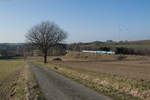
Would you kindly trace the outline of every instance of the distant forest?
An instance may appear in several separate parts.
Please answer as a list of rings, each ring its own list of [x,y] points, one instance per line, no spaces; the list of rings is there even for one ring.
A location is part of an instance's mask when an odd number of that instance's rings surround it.
[[[15,56],[23,56],[23,49],[24,43],[1,43],[0,46],[0,56],[5,57],[9,57],[12,56],[10,57]]]
[[[93,50],[98,51],[96,50],[103,51],[113,51],[117,53],[115,54],[120,54],[135,55],[150,55],[150,40],[146,40],[134,41],[122,41],[116,42],[111,40],[107,40],[106,42],[97,41],[85,43],[76,43],[68,44],[67,46],[68,48],[66,49],[73,51],[91,50]]]

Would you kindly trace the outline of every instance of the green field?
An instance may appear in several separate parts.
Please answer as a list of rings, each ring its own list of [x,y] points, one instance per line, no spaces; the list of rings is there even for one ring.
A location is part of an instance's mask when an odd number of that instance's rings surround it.
[[[0,83],[15,71],[15,70],[23,65],[23,60],[19,59],[15,60],[17,59],[12,59],[14,60],[0,60]]]
[[[145,42],[143,41],[139,41],[135,42],[137,41],[133,42],[121,43],[117,43],[113,42],[111,43],[104,42],[106,43],[97,43],[85,44],[81,44],[80,47],[83,48],[90,48],[88,47],[95,49],[93,48],[106,47],[122,47],[131,48],[138,49],[145,48],[143,49],[148,48],[149,50],[150,46],[150,41],[149,40]]]
[[[123,45],[114,45],[115,47],[121,47],[134,48],[140,49],[143,48],[150,48],[150,45],[148,44],[132,44],[128,45],[127,44]],[[112,46],[113,46],[113,45],[112,45]]]
[[[150,44],[105,44],[100,46],[105,47],[105,46],[108,47],[121,47],[132,48],[136,48],[134,49],[138,48],[136,49],[146,48],[150,48]]]

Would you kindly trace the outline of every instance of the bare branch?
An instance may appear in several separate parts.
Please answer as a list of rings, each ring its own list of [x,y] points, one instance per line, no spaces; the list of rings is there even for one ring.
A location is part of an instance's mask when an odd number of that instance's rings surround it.
[[[60,28],[57,24],[47,21],[41,23],[37,25],[36,25],[29,30],[26,36],[27,40],[34,45],[35,45],[43,52],[45,56],[47,56],[47,52],[49,48],[56,45],[61,42],[65,39],[67,38],[67,33]]]

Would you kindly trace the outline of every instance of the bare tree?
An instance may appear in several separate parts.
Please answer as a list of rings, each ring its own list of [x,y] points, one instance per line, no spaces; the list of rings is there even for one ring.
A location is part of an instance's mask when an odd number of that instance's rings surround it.
[[[45,22],[42,22],[39,24],[32,27],[28,32],[26,36],[27,40],[33,44],[34,45],[38,47],[44,55],[44,63],[47,63],[47,56],[48,50],[49,48],[54,46],[61,42],[65,39],[67,38],[67,33],[61,29],[58,25],[52,22],[47,21],[43,21]]]

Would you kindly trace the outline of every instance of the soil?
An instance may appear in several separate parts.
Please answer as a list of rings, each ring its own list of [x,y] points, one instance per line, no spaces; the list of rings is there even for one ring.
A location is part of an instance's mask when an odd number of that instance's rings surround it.
[[[62,57],[63,60],[63,58],[66,59],[60,62],[52,62],[61,66],[63,66],[70,67],[76,69],[81,69],[94,72],[101,73],[105,73],[117,75],[126,77],[135,79],[142,80],[150,81],[150,57],[143,57],[133,56],[129,56],[127,59],[119,61],[120,60],[102,60],[96,61],[87,59],[85,60],[79,59],[75,60],[74,57],[72,60],[71,57],[67,59],[66,57]]]

